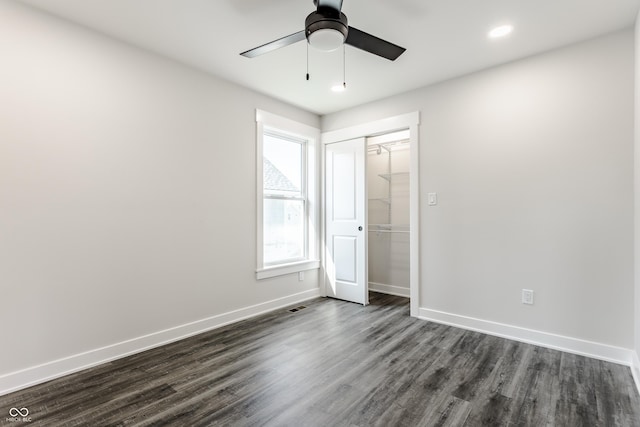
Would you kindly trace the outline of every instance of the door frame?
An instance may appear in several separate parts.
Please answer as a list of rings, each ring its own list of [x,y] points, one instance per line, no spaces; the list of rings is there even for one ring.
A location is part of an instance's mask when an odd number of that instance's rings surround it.
[[[420,211],[419,184],[419,135],[420,115],[418,110],[414,112],[405,114],[327,132],[321,133],[321,142],[322,146],[321,153],[321,219],[322,228],[321,237],[321,275],[320,292],[322,296],[327,296],[326,287],[327,280],[325,266],[326,240],[325,223],[326,213],[324,204],[325,198],[325,145],[332,143],[363,137],[370,137],[397,131],[409,129],[410,135],[410,216],[409,221],[410,235],[410,315],[417,318],[419,314],[420,282],[420,226],[419,215]]]

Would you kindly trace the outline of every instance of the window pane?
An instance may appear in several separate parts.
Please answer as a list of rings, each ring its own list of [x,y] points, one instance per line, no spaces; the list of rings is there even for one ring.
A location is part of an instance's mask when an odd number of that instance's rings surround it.
[[[264,264],[272,264],[281,261],[300,259],[305,256],[304,243],[305,245],[305,229],[304,220],[305,216],[304,201],[298,200],[264,199]]]
[[[303,175],[302,160],[302,143],[292,141],[287,139],[282,139],[265,133],[263,143],[263,177],[264,193],[274,195],[295,196],[300,197],[302,193],[303,183],[302,179]]]

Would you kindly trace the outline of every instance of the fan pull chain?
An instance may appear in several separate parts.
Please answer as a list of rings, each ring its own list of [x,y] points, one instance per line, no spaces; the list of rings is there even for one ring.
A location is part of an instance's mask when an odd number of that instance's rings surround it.
[[[346,48],[344,43],[343,46],[343,87],[346,91]]]
[[[309,45],[310,44],[306,43],[306,79],[308,82],[310,78],[309,71]]]

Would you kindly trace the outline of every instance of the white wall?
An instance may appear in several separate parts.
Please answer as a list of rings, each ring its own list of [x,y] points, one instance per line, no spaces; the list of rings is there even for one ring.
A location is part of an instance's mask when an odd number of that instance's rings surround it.
[[[322,117],[323,132],[420,110],[421,266],[420,307],[629,349],[633,348],[633,56],[633,32],[628,30],[334,114]],[[535,290],[535,306],[520,304],[521,288]],[[427,192],[438,192],[438,206],[426,206]]]
[[[259,108],[319,127],[319,117],[36,11],[16,2],[0,1],[0,238],[0,344],[0,378],[8,373],[249,306],[318,288],[317,274],[306,274],[304,283],[295,275],[256,282],[255,109]]]
[[[640,360],[638,356],[640,353],[640,11],[636,17],[635,36],[635,97],[634,120],[635,129],[634,132],[634,188],[635,192],[634,229],[634,266],[635,278],[634,276],[635,293],[634,304],[635,302],[634,318],[635,344],[634,373],[638,388],[640,389]]]

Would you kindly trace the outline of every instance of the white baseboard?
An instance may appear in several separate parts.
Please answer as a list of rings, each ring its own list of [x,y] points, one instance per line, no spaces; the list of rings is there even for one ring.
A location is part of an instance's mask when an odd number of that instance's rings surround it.
[[[0,396],[76,372],[137,353],[170,343],[242,320],[320,296],[319,289],[313,289],[284,297],[280,298],[207,318],[161,331],[67,357],[0,376]]]
[[[375,282],[368,282],[368,289],[371,291],[387,294],[405,297],[410,298],[410,289],[408,288],[391,285],[383,284]]]
[[[423,308],[420,308],[418,317],[422,319],[500,337],[575,354],[628,366],[633,368],[634,350],[554,334],[470,317]],[[637,378],[635,384],[639,384]]]
[[[637,351],[632,351],[632,359],[631,366],[630,366],[633,377],[637,389],[640,393],[640,359],[639,359]]]

